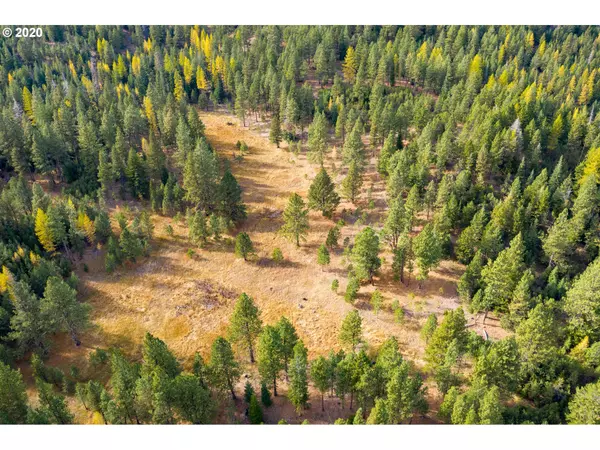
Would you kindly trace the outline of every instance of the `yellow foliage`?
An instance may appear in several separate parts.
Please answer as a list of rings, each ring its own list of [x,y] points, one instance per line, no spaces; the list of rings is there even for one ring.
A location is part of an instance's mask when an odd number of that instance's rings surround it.
[[[9,282],[11,278],[11,275],[8,268],[6,266],[2,266],[2,270],[0,273],[0,294],[1,294],[7,291]]]
[[[73,77],[73,78],[77,78],[77,73],[74,65],[72,61],[70,59],[69,62],[69,69]]]
[[[149,38],[145,41],[144,42],[143,47],[145,52],[148,53],[150,53],[153,47],[151,38]]]
[[[80,212],[77,217],[76,224],[77,229],[83,233],[86,237],[89,243],[93,244],[95,236],[95,230],[93,221],[84,212]]]
[[[132,70],[135,76],[139,76],[140,75],[141,65],[141,59],[139,55],[135,54],[132,59],[131,66],[132,66]]]
[[[183,71],[185,83],[188,85],[190,85],[192,79],[193,73],[193,68],[191,62],[187,57],[183,57]]]
[[[38,209],[36,214],[35,225],[35,232],[38,239],[41,244],[46,251],[51,252],[55,251],[56,248],[51,231],[48,226],[48,218],[45,212],[39,208]]]
[[[143,103],[146,116],[149,122],[151,128],[154,133],[158,136],[158,125],[156,115],[154,111],[152,102],[149,97],[144,97]]]
[[[581,341],[581,342],[574,347],[570,352],[570,356],[574,359],[578,361],[583,362],[583,361],[585,357],[585,353],[589,346],[589,340],[588,336],[585,336]]]
[[[582,176],[578,183],[582,184],[585,179],[590,175],[595,174],[598,180],[600,177],[600,147],[590,149],[586,157],[585,163]]]
[[[24,86],[22,91],[23,103],[23,108],[28,118],[34,123],[35,123],[32,101],[32,95],[28,88]]]
[[[208,87],[208,85],[205,74],[203,70],[200,66],[198,66],[196,74],[196,80],[197,86],[199,90],[206,90]]]
[[[345,79],[350,82],[354,81],[354,78],[358,69],[358,63],[356,59],[355,49],[351,46],[348,47],[342,68]]]
[[[32,251],[30,251],[29,256],[29,258],[31,262],[33,265],[37,265],[38,264],[40,260],[40,256],[36,254]]]
[[[10,72],[8,75],[8,81],[9,85],[11,84],[14,79],[14,78]]]

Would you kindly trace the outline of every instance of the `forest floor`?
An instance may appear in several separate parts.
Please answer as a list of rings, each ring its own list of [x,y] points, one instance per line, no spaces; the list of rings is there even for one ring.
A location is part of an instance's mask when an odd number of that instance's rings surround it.
[[[351,213],[357,207],[343,200],[332,220],[314,212],[310,212],[310,232],[299,248],[278,234],[282,221],[281,215],[290,195],[295,192],[305,198],[318,167],[307,162],[304,152],[298,156],[287,151],[285,144],[279,149],[268,141],[268,123],[254,121],[247,127],[241,126],[236,118],[223,111],[200,113],[208,139],[223,160],[228,160],[232,171],[243,189],[243,201],[247,206],[248,218],[235,232],[246,231],[255,245],[256,256],[248,263],[233,254],[232,234],[199,250],[188,241],[185,221],[154,215],[155,237],[150,257],[118,269],[112,274],[105,273],[103,251],[91,250],[83,257],[89,271],[79,270],[83,299],[92,305],[92,327],[82,335],[82,347],[75,347],[66,335],[57,338],[48,363],[67,370],[72,364],[85,368],[88,353],[98,347],[115,346],[138,358],[142,340],[147,331],[164,340],[188,369],[197,350],[208,360],[211,343],[217,336],[225,335],[236,298],[243,292],[250,295],[261,310],[263,323],[272,325],[283,315],[290,319],[313,358],[339,349],[338,334],[343,317],[355,307],[362,316],[364,341],[374,350],[389,336],[397,336],[403,356],[411,361],[417,369],[423,366],[424,345],[419,336],[420,327],[430,313],[441,314],[460,305],[455,284],[465,268],[456,262],[445,260],[420,289],[414,281],[408,286],[393,280],[391,273],[391,254],[386,249],[382,254],[384,265],[373,286],[364,284],[354,305],[345,302],[343,296],[347,281],[347,261],[340,250],[331,253],[331,264],[324,269],[316,263],[317,248],[324,242],[329,229],[343,216],[347,223],[342,229],[340,245],[347,236],[351,241],[364,225],[352,224]],[[339,399],[326,395],[325,412],[321,411],[319,393],[311,387],[311,408],[298,417],[292,405],[284,397],[288,386],[282,378],[279,396],[272,407],[265,410],[266,422],[273,423],[284,417],[289,423],[298,423],[306,418],[312,423],[331,423],[337,418],[349,415],[348,404],[343,411]],[[385,183],[375,171],[375,159],[371,157],[359,204],[368,214],[367,224],[380,229],[385,215]],[[247,376],[259,390],[258,374],[243,352],[238,352],[244,371],[238,387],[240,395]],[[415,422],[433,422],[441,398],[431,383],[427,381],[431,410],[428,416]],[[335,148],[326,166],[338,186],[343,178]],[[375,315],[368,301],[374,289],[379,289],[385,299],[383,308]],[[78,422],[93,422],[92,418],[74,398],[69,400]],[[238,401],[235,408],[228,407],[229,421],[245,422],[243,401]],[[404,323],[396,323],[390,307],[396,299],[406,312]],[[500,337],[503,331],[493,317],[487,319],[487,333],[492,337]],[[467,313],[470,328],[483,335],[482,321]],[[270,257],[275,247],[280,247],[286,260],[277,266]],[[248,143],[249,151],[240,161],[236,143],[239,139]],[[375,208],[367,211],[366,191],[370,186]],[[332,292],[331,286],[333,279],[340,279],[338,292]],[[173,237],[166,234],[165,227],[169,224],[174,228]],[[186,255],[189,248],[194,248],[194,257]],[[28,368],[22,368],[28,379]]]

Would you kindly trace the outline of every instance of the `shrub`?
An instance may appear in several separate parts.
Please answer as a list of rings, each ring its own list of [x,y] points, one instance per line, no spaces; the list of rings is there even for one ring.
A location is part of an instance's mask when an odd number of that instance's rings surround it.
[[[272,260],[277,264],[281,263],[284,259],[284,258],[283,254],[280,248],[277,247],[273,249],[272,256]]]
[[[337,291],[339,287],[339,281],[336,279],[335,279],[332,281],[331,288],[333,292],[337,292]]]

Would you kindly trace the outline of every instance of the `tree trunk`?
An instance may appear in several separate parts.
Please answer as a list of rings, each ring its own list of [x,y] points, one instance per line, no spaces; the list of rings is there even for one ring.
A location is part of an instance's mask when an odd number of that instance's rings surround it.
[[[353,391],[351,391],[350,400],[350,409],[352,409],[353,403]]]
[[[322,410],[324,413],[324,394],[322,391],[321,395],[322,393],[321,398],[322,396]]]
[[[249,343],[249,347],[250,359],[251,363],[254,363],[255,361],[253,349],[251,342]]]
[[[276,377],[275,375],[273,382],[274,390],[274,395],[276,398],[277,394]]]

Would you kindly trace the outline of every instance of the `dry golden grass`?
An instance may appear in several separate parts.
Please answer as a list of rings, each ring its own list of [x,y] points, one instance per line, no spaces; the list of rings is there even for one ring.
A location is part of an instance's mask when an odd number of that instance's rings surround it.
[[[85,257],[90,273],[80,273],[84,297],[93,307],[93,327],[82,336],[83,347],[73,347],[66,337],[58,337],[50,363],[67,368],[71,364],[81,365],[91,348],[116,346],[133,356],[139,356],[139,347],[146,331],[164,340],[182,361],[188,364],[197,350],[207,357],[212,340],[226,332],[235,300],[242,291],[251,295],[261,310],[264,323],[274,323],[284,314],[291,320],[309,350],[310,358],[339,348],[338,333],[343,317],[354,308],[359,308],[363,321],[364,337],[370,346],[378,347],[388,336],[397,336],[403,354],[418,366],[422,366],[423,344],[419,337],[419,327],[430,312],[441,314],[445,310],[459,306],[455,284],[463,269],[459,264],[447,261],[431,274],[422,291],[413,282],[409,288],[392,280],[390,273],[391,253],[384,253],[387,264],[375,286],[363,286],[355,306],[345,303],[342,293],[346,285],[346,271],[341,253],[332,251],[330,267],[323,269],[316,264],[316,251],[334,222],[312,211],[310,215],[311,233],[299,249],[276,233],[282,223],[280,216],[291,193],[296,192],[305,197],[318,168],[309,164],[304,156],[297,156],[268,143],[268,124],[256,123],[249,128],[241,127],[231,115],[217,112],[202,113],[201,118],[205,124],[207,137],[222,158],[230,161],[232,170],[243,189],[249,217],[237,231],[248,231],[258,253],[254,261],[246,262],[234,256],[231,245],[224,240],[196,250],[193,258],[185,255],[190,246],[185,225],[159,215],[153,218],[157,235],[151,256],[108,275],[104,271],[102,253],[92,252]],[[385,205],[385,184],[376,173],[372,158],[364,190],[371,185],[375,209],[369,212],[369,221],[374,227],[383,220]],[[342,414],[338,400],[327,399],[331,412],[321,417],[319,406],[320,398],[315,392],[310,422],[332,422],[332,414]],[[384,308],[376,316],[367,302],[375,287],[381,291],[385,300]],[[390,306],[395,298],[406,310],[405,324],[395,324]],[[245,140],[250,150],[241,162],[233,160],[237,140]],[[289,403],[277,399],[277,411],[295,422],[295,414]],[[274,247],[282,248],[286,262],[278,266],[271,263],[270,256]],[[347,235],[352,239],[361,229],[357,225],[343,227],[341,242]],[[77,419],[82,422],[96,421],[78,405]],[[333,278],[340,279],[339,294],[330,291]],[[168,223],[172,225],[175,234],[169,237],[163,230]],[[338,209],[355,209],[350,203],[343,202]],[[337,172],[336,183],[344,177]],[[249,374],[256,369],[247,366]]]

